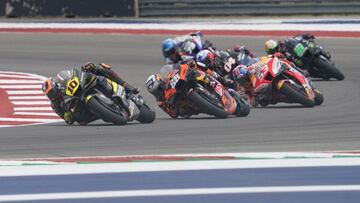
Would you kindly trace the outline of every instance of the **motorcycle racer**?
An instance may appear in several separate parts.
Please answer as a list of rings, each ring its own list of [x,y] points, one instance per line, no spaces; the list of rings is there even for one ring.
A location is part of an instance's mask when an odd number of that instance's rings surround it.
[[[203,36],[201,32],[194,32],[196,33],[192,33],[185,35],[173,38],[169,38],[162,41],[162,53],[165,59],[165,63],[170,64],[174,64],[183,61],[187,61],[194,58],[195,55],[200,51],[209,47],[212,47],[212,43],[207,40],[203,40]]]
[[[282,54],[289,60],[295,63],[296,59],[290,52],[289,54],[289,50],[293,48],[291,45],[299,43],[306,43],[309,41],[313,41],[315,38],[315,36],[311,34],[305,33],[303,34],[299,34],[291,38],[283,39],[285,40],[276,41],[272,39],[266,41],[264,45],[265,50],[267,54],[281,53]],[[330,53],[324,51],[321,47],[322,53],[326,58],[330,59],[331,57]]]
[[[70,125],[74,123],[74,121],[78,121],[80,123],[86,123],[93,119],[88,117],[90,115],[73,115],[69,108],[69,104],[67,102],[67,97],[68,97],[65,93],[65,89],[62,84],[62,80],[61,71],[57,74],[56,78],[52,77],[48,78],[42,85],[42,89],[51,102],[51,106],[55,113],[65,120],[66,123]],[[112,71],[110,66],[101,62],[98,66],[93,63],[88,63],[81,67],[81,71],[88,72],[100,77],[99,78],[100,83],[105,89],[110,87],[107,84],[106,79],[109,79],[124,87],[126,92],[135,94],[139,93],[139,89],[127,83],[117,74],[113,71]]]
[[[246,116],[249,112],[249,107],[245,100],[242,99],[238,93],[231,89],[227,88],[220,84],[215,78],[196,67],[192,67],[188,64],[184,63],[175,65],[179,67],[174,67],[170,65],[164,66],[160,71],[165,77],[160,74],[152,74],[146,81],[146,86],[148,91],[156,98],[159,107],[171,117],[176,118],[179,116],[186,118],[198,114],[202,112],[201,108],[194,108],[193,103],[188,103],[186,99],[189,95],[184,93],[190,90],[185,87],[195,81],[199,80],[204,83],[209,87],[213,89],[223,88],[223,91],[227,92],[226,94],[220,93],[214,93],[222,96],[229,95],[226,97],[230,98],[233,103],[231,114],[238,116]],[[223,98],[222,103],[230,100]],[[168,69],[168,71],[163,71],[164,69]],[[223,115],[218,117],[225,116]]]
[[[145,83],[148,91],[150,93],[156,98],[157,103],[160,108],[172,118],[176,118],[180,116],[187,117],[191,115],[185,107],[181,106],[177,100],[176,90],[180,89],[184,82],[181,78],[179,80],[175,87],[172,87],[169,80],[166,77],[168,73],[175,69],[182,70],[180,69],[185,69],[191,67],[185,63],[181,64],[179,63],[177,64],[168,64],[163,67],[160,72],[166,72],[162,74],[153,74],[149,76]]]

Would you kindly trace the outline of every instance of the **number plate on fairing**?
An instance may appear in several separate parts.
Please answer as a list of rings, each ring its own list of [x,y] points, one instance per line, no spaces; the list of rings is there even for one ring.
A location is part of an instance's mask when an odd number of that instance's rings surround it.
[[[79,81],[78,77],[74,77],[72,80],[68,81],[67,85],[66,86],[66,95],[73,96],[76,92],[78,89],[80,84]]]

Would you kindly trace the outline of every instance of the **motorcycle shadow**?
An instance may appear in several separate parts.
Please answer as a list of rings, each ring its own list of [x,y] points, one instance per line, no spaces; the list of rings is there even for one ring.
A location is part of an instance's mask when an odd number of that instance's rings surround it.
[[[302,108],[306,109],[308,108],[301,105],[275,105],[273,106],[257,107],[254,109],[298,109]]]
[[[225,119],[236,118],[236,116],[229,115],[227,118],[217,118],[213,116],[209,116],[203,115],[205,116],[194,116],[186,118],[182,117],[176,118],[177,119],[169,118],[160,118],[156,120],[220,120]]]
[[[140,125],[144,125],[144,123],[134,122],[132,123],[128,123],[124,125],[118,125],[111,123],[97,123],[81,124],[83,125],[79,124],[67,125],[66,123],[54,124],[49,124],[46,126],[57,127],[55,126],[65,127],[63,126],[72,127],[100,127],[115,126],[119,127],[123,126]]]
[[[316,82],[337,82],[338,80],[331,78],[327,79],[319,78],[311,78],[311,81]]]

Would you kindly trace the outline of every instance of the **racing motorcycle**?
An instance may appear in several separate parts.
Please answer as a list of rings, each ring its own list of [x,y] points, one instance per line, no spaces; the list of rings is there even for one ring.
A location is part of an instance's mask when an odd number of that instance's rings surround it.
[[[142,123],[150,123],[154,121],[156,116],[154,111],[150,109],[143,99],[142,96],[133,94],[126,94],[124,87],[108,79],[93,74],[88,72],[84,72],[73,69],[71,70],[66,70],[59,72],[58,77],[62,78],[62,82],[65,89],[66,99],[64,99],[69,111],[76,117],[85,118],[81,122],[77,121],[83,125],[98,119],[119,125],[123,125],[130,121],[136,120]],[[107,85],[98,85],[102,82]],[[104,80],[100,82],[101,77]]]
[[[324,98],[321,92],[314,88],[312,82],[299,71],[293,67],[291,62],[285,59],[281,59],[274,57],[265,56],[260,58],[260,61],[248,67],[249,70],[255,70],[254,74],[247,74],[241,81],[237,80],[243,84],[244,84],[244,80],[249,82],[246,84],[247,94],[254,96],[256,102],[255,107],[258,103],[262,106],[266,106],[270,104],[275,104],[279,102],[292,103],[299,103],[306,107],[312,107],[316,105],[322,105]],[[236,70],[232,73],[235,74]],[[237,78],[234,74],[234,78]]]
[[[338,80],[344,80],[344,75],[335,67],[334,63],[330,60],[330,55],[324,52],[322,47],[315,44],[314,40],[305,41],[301,41],[294,39],[290,39],[285,41],[285,47],[286,51],[285,54],[287,58],[291,58],[298,67],[308,71],[311,77],[321,78],[325,79],[334,78]]]
[[[165,92],[165,99],[169,99],[176,94],[176,98],[180,105],[180,110],[186,113],[180,113],[180,116],[187,117],[201,113],[212,115],[218,118],[226,118],[230,115],[235,115],[239,117],[246,117],[250,112],[250,107],[246,100],[242,98],[233,90],[229,90],[213,77],[205,72],[184,66],[180,66],[180,69],[173,69],[164,71],[162,67],[161,74],[167,78],[169,88]]]

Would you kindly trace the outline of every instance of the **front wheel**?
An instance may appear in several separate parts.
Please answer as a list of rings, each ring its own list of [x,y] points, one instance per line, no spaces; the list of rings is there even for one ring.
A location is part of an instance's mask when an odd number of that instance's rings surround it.
[[[245,100],[241,99],[239,100],[241,101],[237,102],[238,107],[237,108],[236,116],[239,117],[245,117],[249,115],[250,111],[250,106]]]
[[[321,105],[323,103],[324,99],[324,98],[323,94],[318,91],[319,90],[314,89],[315,98],[314,99],[315,105]]]
[[[104,106],[106,105],[99,101],[98,102],[98,98],[94,97],[93,97],[87,102],[87,106],[88,108],[92,113],[106,122],[110,122],[115,124],[118,125],[125,125],[127,122],[127,120],[124,115],[120,112],[116,112],[112,110],[110,110],[110,107]]]
[[[317,58],[314,62],[315,67],[319,70],[327,77],[332,77],[340,81],[344,79],[344,75],[332,64],[328,61],[321,58]]]
[[[143,104],[143,105],[139,107],[140,113],[139,117],[136,120],[140,122],[141,123],[151,123],[155,120],[156,116],[155,112],[149,108],[146,104]]]
[[[301,91],[289,83],[287,82],[285,82],[281,87],[279,91],[293,101],[301,104],[306,107],[314,107],[315,103],[314,101],[308,98],[305,94],[306,93],[299,92]]]
[[[214,104],[204,95],[200,93],[202,92],[196,92],[199,90],[194,90],[188,95],[189,101],[190,99],[192,103],[200,109],[202,113],[207,113],[205,114],[213,115],[218,118],[226,118],[228,117],[228,113],[224,110],[219,107],[215,104]]]

